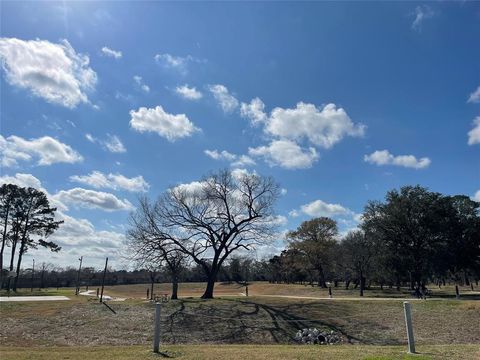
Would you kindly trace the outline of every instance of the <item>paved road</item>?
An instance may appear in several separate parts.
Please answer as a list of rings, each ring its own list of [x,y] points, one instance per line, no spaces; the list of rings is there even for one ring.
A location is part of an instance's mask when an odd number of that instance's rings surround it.
[[[64,301],[69,300],[71,299],[65,296],[13,296],[11,297],[0,297],[0,302],[23,302],[42,301]]]

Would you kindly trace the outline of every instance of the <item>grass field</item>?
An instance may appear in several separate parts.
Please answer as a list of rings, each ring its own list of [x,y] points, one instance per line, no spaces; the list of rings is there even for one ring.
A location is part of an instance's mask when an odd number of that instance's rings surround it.
[[[267,282],[254,282],[249,285],[249,295],[253,296],[258,295],[287,295],[321,297],[328,297],[328,289],[323,289],[317,286],[313,286],[297,284],[274,284]],[[110,295],[129,298],[145,298],[147,289],[151,286],[148,284],[138,284],[134,285],[127,285],[107,286],[104,291]],[[365,292],[365,297],[381,297],[408,298],[412,297],[409,289],[403,288],[399,291],[386,287],[382,290],[378,287],[373,287]],[[215,296],[228,295],[237,295],[245,292],[245,286],[237,283],[217,283],[215,286]],[[196,297],[200,297],[205,289],[206,283],[179,283],[179,296]],[[452,284],[440,288],[432,286],[431,289],[434,298],[455,298],[455,288]],[[359,289],[354,289],[352,285],[348,291],[342,287],[332,288],[334,297],[359,297]],[[476,299],[480,300],[480,288],[475,286],[473,291],[468,286],[460,286],[460,292],[462,297],[466,299]],[[171,285],[165,283],[154,285],[154,293],[171,293]]]
[[[392,294],[391,299],[378,301],[373,298],[389,297],[389,291],[371,290],[363,301],[345,300],[340,301],[281,298],[272,295],[290,295],[324,297],[329,294],[322,289],[299,285],[282,285],[255,283],[249,286],[250,294],[248,298],[240,294],[245,288],[237,284],[217,284],[216,300],[198,300],[205,284],[181,284],[180,295],[192,296],[162,304],[162,343],[166,345],[170,355],[178,358],[209,359],[233,358],[266,359],[280,358],[307,359],[321,357],[327,359],[398,359],[405,358],[406,339],[401,298],[409,296],[408,291]],[[154,305],[144,299],[148,285],[108,286],[104,292],[109,295],[127,298],[126,301],[109,303],[118,314],[114,314],[94,298],[74,295],[74,289],[35,290],[32,295],[68,295],[73,301],[56,302],[0,303],[0,343],[1,359],[77,359],[94,350],[93,358],[117,359],[138,358],[154,358],[149,352],[152,342]],[[412,302],[414,327],[417,346],[422,355],[413,358],[479,359],[480,343],[480,301],[467,299],[457,300],[448,298],[454,290],[448,287],[434,300]],[[293,338],[295,331],[306,327],[315,327],[341,334],[343,344],[330,346],[296,346]],[[334,291],[334,296],[348,298],[356,295],[352,291]],[[156,284],[156,293],[168,292],[169,284]],[[18,295],[30,295],[29,291],[20,291]]]
[[[52,348],[32,347],[25,349],[12,349],[8,347],[0,347],[0,352],[3,360],[55,360],[66,359],[73,360],[94,359],[111,360],[144,359],[149,360],[165,358],[207,360],[239,359],[260,360],[296,359],[301,360],[315,360],[319,359],[334,360],[352,359],[358,360],[413,359],[417,360],[430,359],[446,359],[459,360],[480,358],[480,351],[477,345],[423,346],[418,349],[420,353],[413,355],[407,355],[403,346],[318,346],[314,347],[306,346],[262,345],[218,345],[214,346],[204,345],[168,345],[161,348],[164,356],[155,354],[146,346],[84,347],[56,347]]]

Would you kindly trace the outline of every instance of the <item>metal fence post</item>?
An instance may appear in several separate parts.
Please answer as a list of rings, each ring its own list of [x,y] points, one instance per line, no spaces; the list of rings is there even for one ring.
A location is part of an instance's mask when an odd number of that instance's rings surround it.
[[[160,337],[160,320],[161,308],[161,304],[157,302],[155,308],[155,325],[154,336],[153,349],[154,353],[159,353]]]
[[[411,306],[409,302],[404,302],[404,308],[406,327],[407,331],[408,347],[408,353],[414,354],[415,352],[415,343],[413,329],[411,313]]]

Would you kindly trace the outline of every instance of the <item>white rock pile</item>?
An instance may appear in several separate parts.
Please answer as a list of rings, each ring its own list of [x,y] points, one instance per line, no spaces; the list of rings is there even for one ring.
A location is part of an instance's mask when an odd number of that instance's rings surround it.
[[[333,331],[327,332],[329,331],[321,331],[315,328],[305,328],[298,331],[294,338],[298,342],[304,344],[311,344],[330,345],[335,344],[341,342],[341,338]]]

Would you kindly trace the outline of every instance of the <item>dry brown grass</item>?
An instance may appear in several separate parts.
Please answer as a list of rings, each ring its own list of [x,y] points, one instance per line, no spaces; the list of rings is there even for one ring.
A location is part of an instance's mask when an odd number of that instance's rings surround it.
[[[162,311],[162,341],[167,343],[268,344],[280,344],[293,343],[292,337],[299,328],[309,327],[334,330],[342,334],[345,343],[356,344],[395,345],[405,343],[405,329],[401,301],[323,301],[257,297],[247,297],[210,300],[183,299],[165,304]],[[0,345],[7,346],[46,345],[50,346],[125,345],[148,344],[152,338],[154,304],[140,300],[129,300],[125,302],[114,302],[110,305],[117,311],[117,315],[112,314],[105,306],[84,297],[77,297],[73,302],[1,303],[0,308],[2,323],[0,330]],[[477,327],[480,322],[480,302],[447,300],[435,301],[413,302],[413,316],[416,339],[421,344],[458,344],[467,343],[480,344],[480,332]]]
[[[266,282],[254,282],[249,285],[249,295],[253,296],[258,295],[288,295],[318,297],[328,297],[328,289],[322,289],[317,286],[313,286],[297,284],[274,284]],[[120,297],[135,298],[146,298],[146,294],[147,288],[151,288],[149,284],[138,284],[134,285],[127,285],[107,286],[104,291],[108,294]],[[412,298],[410,290],[403,288],[399,291],[385,287],[382,291],[379,287],[375,287],[365,291],[365,297],[371,297]],[[205,283],[179,283],[179,295],[186,297],[199,297],[202,295],[206,285]],[[238,295],[245,292],[245,287],[237,283],[217,283],[215,286],[215,296],[230,295]],[[452,284],[440,289],[436,287],[431,288],[434,298],[455,298],[455,288]],[[332,288],[334,297],[359,297],[359,291],[351,286],[349,290],[346,290],[342,287]],[[460,291],[463,298],[468,299],[480,299],[480,289],[476,286],[475,291],[471,291],[470,287],[460,287]],[[154,284],[154,293],[159,294],[166,293],[171,294],[171,284],[168,283]]]

